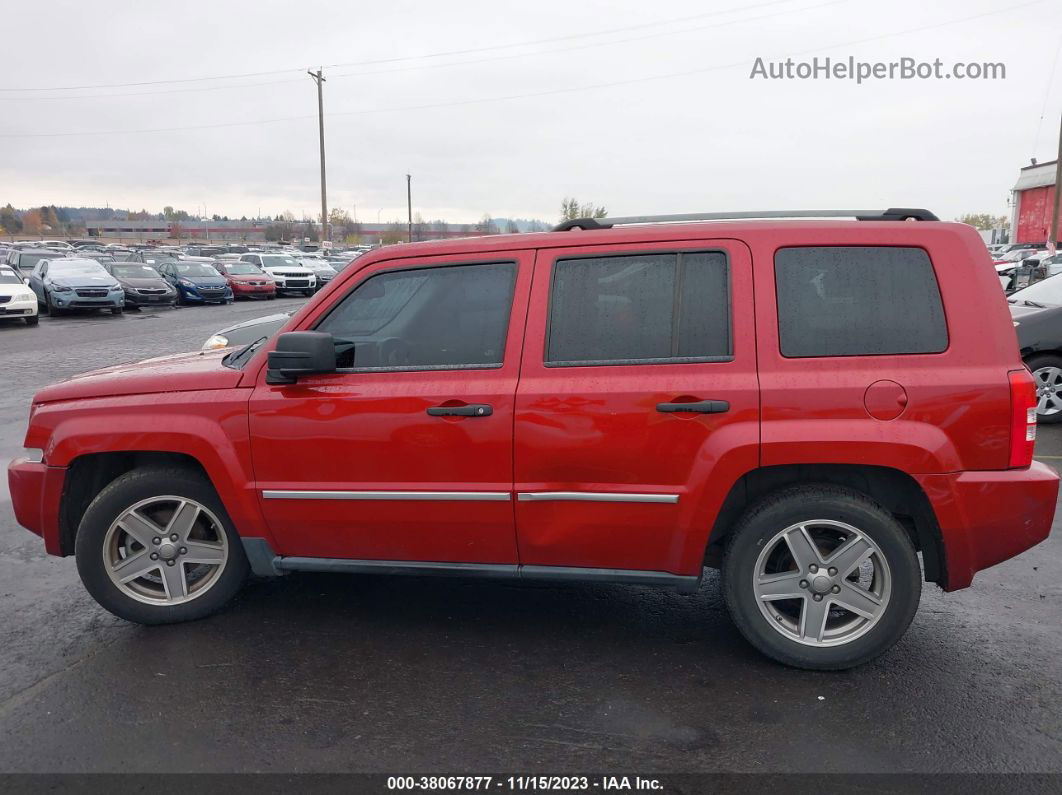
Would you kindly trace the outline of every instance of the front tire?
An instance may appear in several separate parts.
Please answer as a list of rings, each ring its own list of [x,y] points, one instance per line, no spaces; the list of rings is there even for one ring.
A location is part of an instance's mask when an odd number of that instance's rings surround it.
[[[921,590],[921,572],[913,544],[898,521],[866,496],[850,489],[824,484],[787,488],[750,507],[731,533],[723,569],[724,596],[733,620],[748,641],[766,655],[789,666],[815,670],[842,670],[866,663],[890,649],[905,633],[918,607]]]
[[[48,315],[54,318],[58,316],[63,312],[53,304],[51,293],[45,293],[45,307]]]
[[[306,290],[302,290],[301,292],[303,296],[307,297],[311,297],[314,295],[315,291],[312,289],[308,289]]]
[[[1055,355],[1041,355],[1032,357],[1028,360],[1027,365],[1032,372],[1035,381],[1037,392],[1037,423],[1052,424],[1062,422],[1062,357]]]
[[[121,307],[111,307],[110,311],[112,315],[121,315],[123,312],[123,308]]]
[[[37,326],[39,323],[39,318],[36,314],[32,316],[28,316],[24,318],[25,322],[27,326]]]
[[[147,468],[134,470],[115,479],[95,497],[81,520],[75,543],[76,564],[84,586],[100,605],[118,617],[141,624],[164,624],[200,619],[220,609],[237,593],[249,569],[238,535],[212,485],[197,473],[181,468]]]

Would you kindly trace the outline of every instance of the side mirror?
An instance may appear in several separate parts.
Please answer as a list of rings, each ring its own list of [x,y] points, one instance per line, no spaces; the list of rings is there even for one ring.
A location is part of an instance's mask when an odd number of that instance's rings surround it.
[[[275,350],[269,352],[266,383],[275,385],[296,383],[299,377],[314,374],[331,373],[336,371],[336,355],[334,339],[331,333],[311,331],[287,332],[278,336]]]

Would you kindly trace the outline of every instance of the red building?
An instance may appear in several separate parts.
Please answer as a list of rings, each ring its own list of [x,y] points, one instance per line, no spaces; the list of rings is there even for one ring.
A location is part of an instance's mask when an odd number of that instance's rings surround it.
[[[1051,222],[1051,214],[1054,206],[1056,165],[1057,160],[1025,167],[1021,169],[1019,178],[1012,190],[1013,197],[1011,227],[1014,233],[1012,242],[1046,242],[1050,234]]]

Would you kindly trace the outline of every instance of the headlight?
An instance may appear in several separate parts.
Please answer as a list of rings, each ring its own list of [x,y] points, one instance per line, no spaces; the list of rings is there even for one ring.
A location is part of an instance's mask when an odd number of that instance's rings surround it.
[[[1020,322],[1018,321],[1012,321],[1014,327],[1018,327],[1020,324]]]
[[[16,295],[15,300],[32,300],[36,297],[34,293],[29,291]]]
[[[178,280],[179,284],[190,288],[194,288],[194,284],[190,280],[182,278]]]
[[[66,285],[51,283],[51,289],[56,292],[69,292],[73,290],[73,288]]]
[[[216,334],[209,337],[202,347],[203,350],[214,350],[228,347],[229,343],[228,338],[220,334]]]

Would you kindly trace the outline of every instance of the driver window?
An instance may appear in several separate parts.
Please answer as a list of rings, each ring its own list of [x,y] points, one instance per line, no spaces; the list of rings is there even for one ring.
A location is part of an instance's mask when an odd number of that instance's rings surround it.
[[[339,303],[318,326],[317,330],[332,333],[337,342],[337,366],[341,369],[458,369],[498,367],[502,366],[516,271],[515,262],[457,266],[442,266],[386,272],[370,277]]]

